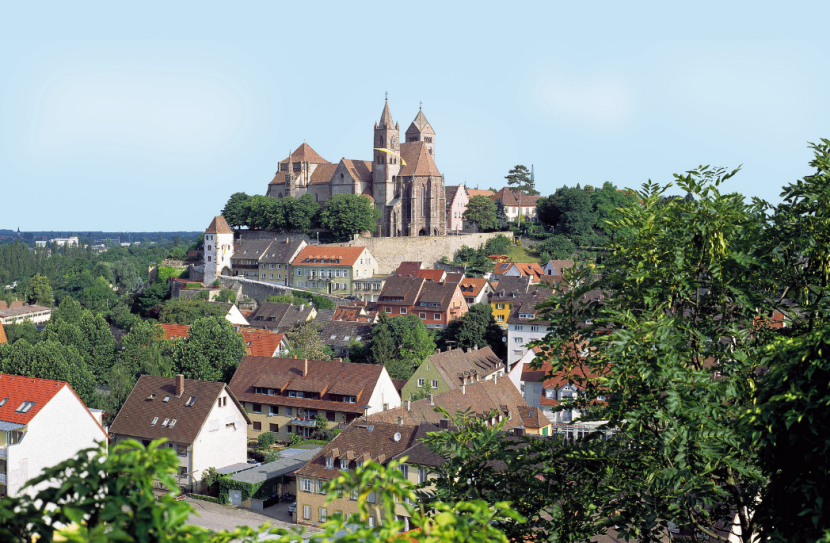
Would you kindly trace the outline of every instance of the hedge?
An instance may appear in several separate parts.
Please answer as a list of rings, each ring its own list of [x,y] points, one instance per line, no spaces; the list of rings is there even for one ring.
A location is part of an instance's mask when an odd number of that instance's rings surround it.
[[[223,504],[229,503],[229,490],[241,490],[243,494],[241,498],[243,502],[249,498],[258,499],[264,499],[274,494],[277,483],[284,482],[282,476],[259,483],[249,483],[230,479],[226,477],[219,480],[220,490],[220,499]]]
[[[190,494],[189,497],[193,499],[196,499],[210,502],[214,503],[221,504],[223,503],[220,498],[213,497],[199,494]]]

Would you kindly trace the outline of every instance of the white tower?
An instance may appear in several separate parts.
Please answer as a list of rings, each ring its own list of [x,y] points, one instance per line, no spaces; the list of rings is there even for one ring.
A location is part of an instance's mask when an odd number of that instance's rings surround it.
[[[231,276],[231,258],[233,254],[233,246],[234,236],[233,231],[222,216],[216,216],[205,231],[204,238],[204,283],[208,286],[214,282],[219,275]]]

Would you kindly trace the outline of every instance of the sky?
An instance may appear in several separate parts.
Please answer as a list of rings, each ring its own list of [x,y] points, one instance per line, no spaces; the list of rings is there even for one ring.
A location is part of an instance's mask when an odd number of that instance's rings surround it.
[[[830,75],[825,24],[830,8],[828,2],[633,2],[259,2],[6,2],[0,29],[0,228],[73,231],[202,231],[233,193],[264,194],[280,160],[305,141],[331,163],[342,158],[372,160],[373,124],[379,120],[386,92],[393,118],[404,132],[421,107],[436,132],[436,162],[448,185],[498,189],[514,164],[534,165],[538,190],[545,195],[564,185],[638,187],[649,179],[665,185],[673,176],[703,164],[742,170],[725,188],[778,203],[781,187],[811,173],[809,143],[830,137]]]

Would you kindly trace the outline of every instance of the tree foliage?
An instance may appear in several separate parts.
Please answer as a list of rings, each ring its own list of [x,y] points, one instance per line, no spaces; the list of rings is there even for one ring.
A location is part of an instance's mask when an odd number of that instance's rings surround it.
[[[512,186],[528,195],[538,195],[539,193],[535,188],[534,183],[532,179],[530,170],[525,165],[517,165],[510,170],[507,176],[505,176],[508,185]]]
[[[186,338],[178,338],[173,341],[172,350],[172,357],[175,372],[184,375],[186,379],[229,382],[240,361],[247,351],[243,337],[235,331],[233,325],[224,318],[205,317],[196,320],[190,327]]]
[[[488,231],[495,230],[498,225],[496,204],[490,199],[485,196],[477,195],[470,198],[463,215],[463,219],[474,224],[483,231]]]
[[[437,333],[435,338],[437,346],[444,351],[447,347],[468,349],[490,347],[496,355],[502,358],[506,355],[506,345],[502,340],[504,336],[503,330],[495,321],[490,304],[486,303],[469,305],[469,311],[460,318],[450,322],[448,326]]]
[[[295,326],[285,333],[285,337],[289,347],[288,355],[306,359],[319,360],[330,360],[333,352],[323,341],[320,335],[323,326],[309,321]]]
[[[334,194],[326,204],[321,214],[320,221],[322,226],[331,230],[338,241],[347,241],[360,232],[375,232],[380,216],[380,212],[367,197],[362,195],[344,194]]]
[[[366,351],[361,353],[369,362],[385,366],[392,379],[408,379],[413,374],[413,368],[417,367],[427,356],[435,351],[436,346],[431,333],[424,325],[422,320],[413,314],[391,317],[381,314],[378,323],[373,327]]]
[[[163,323],[189,325],[193,324],[198,320],[207,317],[224,318],[227,313],[226,307],[222,305],[201,300],[169,300],[163,304],[159,316],[159,321]]]

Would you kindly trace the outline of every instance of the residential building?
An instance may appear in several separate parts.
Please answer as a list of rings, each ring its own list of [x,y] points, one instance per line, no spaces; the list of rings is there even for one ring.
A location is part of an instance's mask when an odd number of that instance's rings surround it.
[[[230,256],[231,264],[231,271],[233,276],[241,276],[248,279],[255,280],[260,280],[260,260],[264,254],[266,254],[273,240],[265,239],[240,239],[235,242]]]
[[[315,526],[323,523],[332,515],[341,514],[347,519],[360,514],[357,504],[358,490],[349,493],[339,492],[334,500],[327,503],[326,485],[345,471],[354,470],[371,461],[386,467],[391,460],[407,457],[406,462],[399,467],[404,477],[414,484],[425,482],[435,477],[433,470],[443,463],[443,458],[430,451],[420,441],[428,432],[439,431],[439,426],[431,424],[404,425],[376,422],[370,417],[368,423],[363,421],[351,424],[315,455],[313,459],[296,472],[298,489],[296,523]],[[402,505],[395,505],[396,519],[404,521],[404,531],[409,529],[408,513]],[[386,519],[375,517],[375,509],[371,507],[367,523],[374,525],[381,523]],[[371,492],[366,499],[371,504],[376,502],[377,497]]]
[[[495,192],[491,190],[484,190],[467,188],[466,190],[468,197],[477,196],[484,196],[489,198],[495,194]]]
[[[336,164],[324,159],[305,142],[279,164],[278,170],[268,186],[267,195],[276,198],[288,196],[299,197],[305,194],[312,194],[317,202],[324,203],[335,194],[357,194],[366,196],[382,214],[374,235],[387,237],[400,236],[446,235],[446,197],[443,177],[435,163],[435,132],[421,110],[405,132],[405,141],[401,140],[400,127],[393,120],[389,106],[385,103],[380,119],[374,126],[372,160],[358,160],[342,159]]]
[[[490,302],[488,296],[493,290],[488,280],[483,278],[465,278],[460,279],[460,289],[463,296],[468,305]]]
[[[249,328],[239,330],[246,344],[247,353],[256,356],[266,356],[275,357],[284,352],[287,352],[288,346],[284,335],[266,330]],[[189,325],[167,324],[157,324],[162,328],[166,339],[170,340],[187,337],[189,332]]]
[[[506,328],[508,318],[513,308],[514,303],[518,297],[529,292],[531,287],[531,278],[528,276],[520,277],[506,277],[498,282],[498,284],[493,287],[493,291],[489,294],[489,302],[492,308],[494,317],[497,323],[504,328]]]
[[[552,424],[545,414],[543,410],[538,407],[529,407],[527,408],[521,408],[517,409],[518,415],[521,417],[524,433],[531,435],[547,436],[552,435]]]
[[[286,449],[277,460],[257,466],[253,466],[223,478],[219,482],[220,492],[227,493],[230,504],[237,507],[245,507],[257,511],[262,511],[275,496],[280,496],[286,493],[297,495],[296,479],[291,476],[315,457],[322,448],[318,447],[310,449]],[[254,495],[248,495],[245,489],[248,485],[255,485],[257,489]],[[294,452],[298,454],[288,454]]]
[[[368,311],[366,305],[356,305],[357,301],[355,305],[345,306],[339,306],[334,310],[333,314],[329,320],[334,321],[343,321],[369,323],[373,324],[377,322],[378,318],[378,311]]]
[[[14,303],[7,309],[0,310],[0,324],[19,324],[27,320],[37,325],[47,323],[51,317],[51,308],[38,305],[18,305]]]
[[[386,281],[390,275],[374,274],[371,276],[358,279],[353,279],[353,295],[363,302],[376,302],[385,285]]]
[[[536,306],[548,300],[552,296],[553,290],[533,287],[531,291],[514,299],[511,311],[507,321],[507,338],[508,366],[512,368],[513,364],[523,357],[528,350],[531,342],[544,338],[548,332],[550,322],[546,320],[540,320],[540,315]]]
[[[358,247],[307,246],[298,253],[291,265],[291,286],[297,288],[342,296],[347,296],[353,294],[353,285],[352,280],[360,280],[372,278],[377,272],[377,262],[366,247]]]
[[[426,393],[435,394],[458,389],[463,385],[505,375],[506,371],[503,361],[488,346],[466,350],[454,349],[436,353],[429,356],[421,363],[407,382],[402,391],[402,399],[411,399],[415,396],[421,396]]]
[[[449,186],[445,187],[446,192],[447,212],[447,230],[448,234],[470,233],[477,232],[478,228],[475,224],[465,220],[464,215],[467,209],[467,205],[471,196],[463,184],[455,186]]]
[[[556,276],[561,278],[563,276],[564,270],[568,269],[572,269],[574,266],[574,260],[550,260],[545,265],[543,269],[546,276]]]
[[[451,321],[461,317],[468,311],[468,306],[462,295],[458,283],[436,283],[427,281],[425,277],[413,277],[393,276],[388,279],[377,303],[377,310],[391,317],[414,313],[422,320],[427,328],[445,328]]]
[[[317,310],[312,306],[296,306],[289,303],[277,302],[263,302],[250,318],[250,326],[256,328],[266,329],[283,333],[298,325],[314,319],[317,314]]]
[[[207,302],[209,303],[224,306],[226,310],[225,318],[232,324],[236,326],[248,326],[250,325],[247,319],[242,314],[239,308],[234,303],[226,302]]]
[[[501,200],[505,208],[505,213],[510,221],[516,221],[521,216],[525,220],[533,222],[538,222],[536,211],[536,207],[537,201],[543,196],[531,196],[524,194],[521,190],[505,187],[490,197],[492,201]]]
[[[91,412],[66,382],[28,377],[0,374],[0,496],[20,496],[22,487],[31,479],[37,476],[45,469],[75,456],[80,450],[95,447],[102,442],[106,443],[109,437],[101,425],[101,411]],[[31,496],[50,485],[47,481],[24,491]]]
[[[357,322],[341,320],[330,320],[320,334],[323,341],[326,345],[333,349],[335,356],[344,358],[349,356],[349,346],[351,342],[355,341],[359,343],[369,341],[371,337],[371,331],[372,325],[365,322]]]
[[[423,267],[423,263],[419,261],[405,261],[400,263],[394,275],[398,276],[402,276],[417,277],[419,272]]]
[[[337,360],[331,361],[244,356],[230,383],[230,388],[245,405],[253,423],[248,433],[249,438],[255,439],[264,431],[271,431],[279,442],[289,442],[293,434],[308,436],[316,429],[316,416],[324,414],[330,427],[349,422],[364,414],[366,405],[370,414],[399,406],[400,398],[386,370],[382,365],[345,363]]]
[[[204,284],[211,285],[219,275],[232,276],[231,270],[232,266],[231,258],[233,254],[234,242],[234,233],[222,215],[214,217],[204,234],[204,251],[203,255],[204,273]]]
[[[259,261],[259,280],[278,283],[286,286],[290,284],[290,265],[302,250],[309,245],[303,240],[292,240],[288,237],[284,240],[273,240]]]
[[[505,263],[508,265],[501,264],[497,267],[499,274],[494,270],[492,279],[496,282],[504,277],[517,277],[526,276],[530,277],[532,283],[539,283],[545,274],[541,266],[536,263]]]
[[[198,490],[204,471],[211,467],[218,469],[247,462],[247,428],[251,421],[239,401],[225,383],[190,380],[181,375],[173,377],[161,377],[142,375],[110,427],[110,433],[115,443],[130,439],[136,439],[147,445],[152,441],[165,438],[169,441],[164,445],[175,450],[179,460],[178,483],[190,489]]]
[[[508,378],[495,378],[464,385],[454,390],[433,395],[415,401],[405,400],[402,406],[369,417],[370,423],[381,422],[404,425],[412,425],[426,423],[440,425],[444,415],[435,408],[442,408],[454,416],[457,412],[468,410],[475,416],[492,425],[504,421],[504,430],[511,430],[517,426],[523,426],[524,422],[517,410],[530,407]]]

